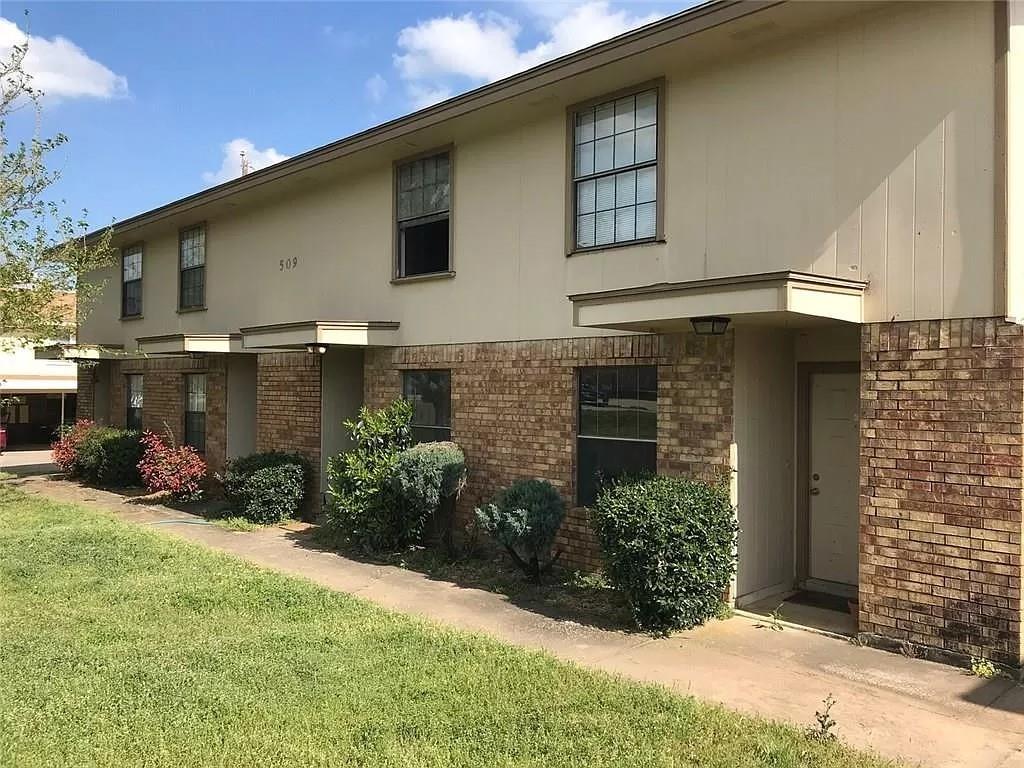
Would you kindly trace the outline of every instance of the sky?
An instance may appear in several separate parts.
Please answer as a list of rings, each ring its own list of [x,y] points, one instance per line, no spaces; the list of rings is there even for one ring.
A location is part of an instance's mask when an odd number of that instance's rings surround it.
[[[240,175],[242,149],[252,167],[257,169],[615,35],[695,4],[694,0],[513,0],[481,2],[103,2],[24,3],[0,1],[0,57],[29,37],[28,69],[44,95],[42,133],[64,133],[69,139],[52,163],[62,176],[53,191],[74,212],[87,208],[91,226],[102,226]],[[26,130],[29,115],[15,116]]]

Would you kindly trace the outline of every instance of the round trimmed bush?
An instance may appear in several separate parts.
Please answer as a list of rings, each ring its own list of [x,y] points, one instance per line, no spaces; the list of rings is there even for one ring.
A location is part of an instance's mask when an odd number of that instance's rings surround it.
[[[614,484],[602,491],[590,515],[600,541],[609,581],[627,597],[638,628],[660,633],[697,626],[716,615],[735,569],[734,547],[738,530],[727,486],[684,478],[657,477]]]
[[[462,489],[466,478],[465,458],[462,449],[454,442],[440,441],[417,444],[397,454],[388,479],[389,490],[389,504],[393,509],[393,518],[396,528],[395,537],[399,544],[408,544],[421,539],[432,517],[438,516],[444,506],[449,513],[453,512],[452,505],[444,502],[454,499]],[[443,527],[439,532],[446,545],[451,548],[451,519],[436,522]]]
[[[273,524],[298,515],[306,498],[307,488],[312,478],[312,471],[309,461],[301,454],[276,451],[269,451],[236,458],[228,463],[223,478],[223,486],[227,500],[239,515],[257,524]]]
[[[503,546],[516,564],[531,580],[536,581],[555,564],[561,553],[550,554],[557,533],[565,516],[565,504],[560,494],[549,481],[538,479],[522,479],[500,492],[493,503],[475,510],[477,522],[493,539]]]
[[[142,482],[138,467],[143,451],[140,432],[104,426],[94,426],[86,431],[76,446],[74,465],[75,474],[87,483],[105,487],[120,488],[140,486]]]

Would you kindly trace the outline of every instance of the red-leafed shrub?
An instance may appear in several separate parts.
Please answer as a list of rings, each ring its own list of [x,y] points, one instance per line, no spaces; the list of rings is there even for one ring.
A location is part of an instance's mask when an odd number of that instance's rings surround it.
[[[144,452],[138,468],[146,488],[151,492],[168,492],[177,500],[196,500],[201,494],[201,483],[207,472],[206,463],[196,450],[190,446],[170,446],[157,435],[151,432],[145,432],[142,437]]]
[[[72,475],[77,474],[78,446],[95,426],[95,422],[83,419],[77,421],[73,426],[62,428],[60,436],[51,446],[54,461],[62,472]]]

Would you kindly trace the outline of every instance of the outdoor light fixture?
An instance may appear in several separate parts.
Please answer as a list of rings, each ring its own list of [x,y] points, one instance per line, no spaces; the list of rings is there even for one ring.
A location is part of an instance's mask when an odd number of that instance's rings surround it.
[[[307,344],[306,349],[307,353],[314,354],[325,354],[327,350],[327,347],[323,345],[311,344]]]
[[[725,333],[730,323],[730,318],[718,316],[704,316],[700,317],[691,318],[691,322],[694,332],[698,335],[721,335]]]

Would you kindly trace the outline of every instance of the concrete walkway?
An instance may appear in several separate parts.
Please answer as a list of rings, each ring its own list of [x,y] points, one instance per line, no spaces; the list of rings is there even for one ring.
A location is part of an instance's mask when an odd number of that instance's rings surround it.
[[[659,682],[681,692],[746,712],[790,722],[799,726],[810,725],[821,702],[830,692],[838,702],[832,711],[840,737],[852,745],[926,766],[986,768],[1024,768],[1024,688],[1004,679],[985,681],[950,667],[856,646],[848,642],[793,629],[774,631],[743,617],[711,622],[703,628],[662,639],[595,628],[541,616],[512,605],[504,596],[433,580],[421,574],[394,567],[355,562],[336,554],[305,548],[288,529],[275,528],[239,533],[201,522],[198,518],[162,507],[127,505],[119,496],[44,477],[29,477],[13,481],[29,492],[113,511],[119,518],[232,554],[258,565],[306,578],[327,587],[357,595],[392,609],[493,636],[509,643],[547,651],[560,658],[639,680]]]

